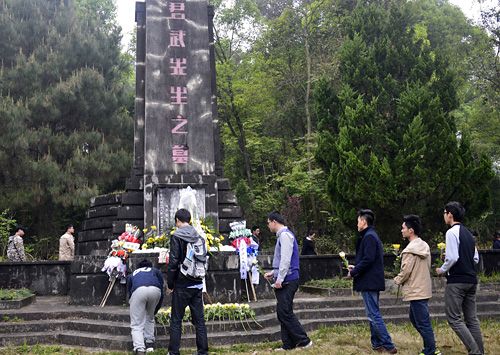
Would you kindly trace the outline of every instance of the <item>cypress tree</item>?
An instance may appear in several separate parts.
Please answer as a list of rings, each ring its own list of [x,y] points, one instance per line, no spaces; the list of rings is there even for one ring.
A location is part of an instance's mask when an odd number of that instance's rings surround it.
[[[422,216],[429,233],[434,233],[442,229],[442,206],[449,200],[460,200],[465,206],[472,219],[488,208],[489,197],[488,185],[493,176],[491,164],[486,158],[474,155],[466,137],[458,132],[451,113],[458,107],[455,76],[444,57],[432,50],[425,25],[415,17],[409,2],[399,1],[359,1],[351,16],[345,21],[346,39],[340,51],[340,83],[332,83],[327,80],[319,80],[315,93],[320,135],[316,158],[328,176],[328,190],[338,217],[346,224],[354,224],[357,208],[372,208],[377,214],[377,225],[385,238],[395,240],[399,238],[399,225],[403,214],[414,213]]]

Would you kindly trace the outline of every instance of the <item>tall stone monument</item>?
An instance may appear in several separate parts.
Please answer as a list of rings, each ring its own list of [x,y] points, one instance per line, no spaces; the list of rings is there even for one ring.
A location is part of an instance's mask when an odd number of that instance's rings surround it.
[[[110,247],[110,241],[123,232],[126,222],[142,227],[156,224],[161,231],[167,231],[173,225],[175,210],[181,206],[188,206],[200,217],[210,219],[221,233],[229,232],[229,223],[242,217],[242,212],[230,187],[229,181],[223,178],[221,162],[220,141],[217,118],[215,68],[212,25],[213,10],[206,1],[180,0],[148,0],[136,3],[137,42],[136,61],[136,84],[133,167],[124,192],[94,197],[77,239],[77,256],[72,266],[70,293],[73,304],[92,304],[96,299],[95,295],[103,294],[107,286],[107,276],[99,272]],[[108,300],[109,304],[118,304],[124,300],[124,289],[117,288]]]
[[[215,66],[212,25],[213,9],[204,1],[178,0],[148,0],[136,3],[137,40],[136,65],[136,84],[133,168],[124,193],[99,196],[93,199],[79,235],[77,253],[81,255],[104,255],[109,247],[109,240],[124,230],[125,222],[142,226],[157,225],[163,232],[173,225],[173,216],[181,201],[182,192],[190,187],[195,197],[199,216],[210,219],[221,232],[229,232],[229,222],[242,217],[242,212],[230,187],[229,181],[222,176],[219,129],[217,120]]]

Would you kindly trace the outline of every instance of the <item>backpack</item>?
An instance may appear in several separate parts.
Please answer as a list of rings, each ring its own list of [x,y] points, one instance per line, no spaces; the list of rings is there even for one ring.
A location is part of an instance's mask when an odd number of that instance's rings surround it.
[[[187,242],[186,256],[180,268],[181,273],[185,276],[190,279],[196,279],[200,280],[204,278],[206,274],[207,266],[207,260],[208,262],[206,243],[203,237],[199,236],[195,242]]]

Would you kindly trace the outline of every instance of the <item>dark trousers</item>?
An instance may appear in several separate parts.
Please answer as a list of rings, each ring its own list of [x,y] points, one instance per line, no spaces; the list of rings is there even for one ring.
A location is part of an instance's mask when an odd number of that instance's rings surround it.
[[[448,322],[452,329],[453,329],[467,349],[468,354],[475,355],[484,354],[484,348],[480,326],[476,311],[476,294],[477,284],[454,283],[450,284],[448,283],[445,289],[445,310]]]
[[[436,348],[435,343],[435,339],[430,319],[427,299],[423,299],[421,300],[416,300],[410,301],[410,321],[421,336],[423,340],[424,348],[422,351],[425,355],[434,355]]]
[[[293,303],[294,297],[299,285],[299,280],[290,281],[290,282],[283,283],[281,289],[275,289],[275,293],[277,301],[277,317],[281,326],[281,336],[284,349],[292,349],[298,346],[306,346],[310,341],[305,331],[297,318],[293,312]]]
[[[207,332],[205,324],[203,303],[202,296],[202,290],[194,288],[179,288],[175,287],[172,296],[172,303],[170,327],[170,338],[168,350],[170,354],[179,355],[182,327],[182,320],[184,316],[186,306],[189,306],[193,324],[196,330],[196,336],[197,354],[202,355],[208,354],[208,345]]]

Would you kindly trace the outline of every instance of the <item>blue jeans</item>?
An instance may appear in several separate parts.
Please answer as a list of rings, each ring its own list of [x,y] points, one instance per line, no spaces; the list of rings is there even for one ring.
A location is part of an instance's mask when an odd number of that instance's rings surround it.
[[[379,309],[379,291],[363,291],[361,293],[365,306],[365,310],[370,324],[371,338],[371,344],[373,349],[383,347],[389,350],[395,348],[395,347],[385,325]]]
[[[169,354],[176,355],[180,354],[180,347],[182,328],[182,320],[184,316],[186,306],[189,306],[191,314],[192,322],[196,330],[196,337],[197,355],[204,355],[208,354],[208,345],[207,332],[204,317],[204,309],[202,297],[202,290],[194,288],[181,288],[175,287],[172,296],[172,303],[170,327],[170,339],[168,348]]]
[[[423,299],[421,300],[416,300],[410,301],[410,320],[414,327],[419,333],[423,339],[424,347],[422,352],[426,355],[433,355],[436,349],[435,343],[435,339],[430,319],[428,305],[428,299]]]

